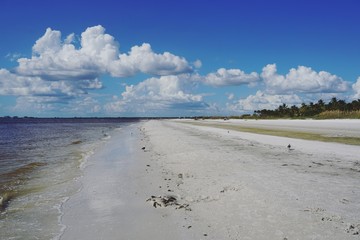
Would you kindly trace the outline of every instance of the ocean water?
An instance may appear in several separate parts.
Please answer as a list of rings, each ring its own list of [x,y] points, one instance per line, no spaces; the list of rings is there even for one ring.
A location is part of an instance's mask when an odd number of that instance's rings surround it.
[[[29,119],[0,119],[0,239],[58,239],[64,229],[61,224],[62,210],[62,205],[68,200],[70,196],[79,191],[81,187],[79,179],[87,159],[99,147],[110,138],[112,131],[123,128],[139,120],[133,119]]]

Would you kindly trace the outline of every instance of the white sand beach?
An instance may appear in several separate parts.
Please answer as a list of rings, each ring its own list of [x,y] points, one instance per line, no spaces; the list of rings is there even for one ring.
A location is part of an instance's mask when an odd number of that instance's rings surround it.
[[[176,121],[162,120],[154,120],[141,123],[117,133],[97,152],[91,157],[80,181],[83,187],[79,192],[70,198],[63,208],[62,222],[66,227],[61,239],[279,239],[359,239],[360,233],[360,147],[335,143],[329,143],[271,136],[240,132],[203,126],[196,126]],[[360,129],[360,121],[350,120],[341,127],[338,120],[326,121],[315,121],[319,126],[312,125],[304,126],[310,122],[297,123],[287,119],[281,122],[272,120],[272,123],[257,121],[252,123],[273,128],[282,127],[300,128],[304,131],[313,131],[350,136],[358,136]],[[177,200],[167,205],[156,205],[156,201],[161,203],[160,198],[151,197],[173,197]],[[233,120],[232,124],[241,124]],[[291,151],[286,147],[291,144]],[[145,151],[141,150],[145,145]]]
[[[152,162],[147,152],[141,150],[144,140],[143,134],[140,130],[140,124],[123,129],[113,134],[110,140],[89,159],[83,175],[78,181],[82,184],[81,190],[67,201],[63,208],[62,224],[66,227],[60,239],[183,239],[177,231],[177,222],[173,219],[172,214],[164,209],[159,211],[145,201],[152,195],[159,193],[157,186],[162,182],[160,169],[155,171],[155,166],[150,170],[155,172],[150,178],[148,173]]]

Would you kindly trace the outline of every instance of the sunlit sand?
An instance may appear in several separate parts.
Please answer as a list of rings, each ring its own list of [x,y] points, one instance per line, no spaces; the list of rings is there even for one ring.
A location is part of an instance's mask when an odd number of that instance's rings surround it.
[[[360,215],[360,163],[358,159],[359,146],[305,140],[249,133],[206,126],[196,126],[177,121],[154,120],[139,124],[131,130],[124,132],[113,138],[91,159],[82,179],[83,188],[66,203],[63,219],[66,229],[62,239],[234,239],[359,239]],[[331,134],[347,134],[345,129],[337,128],[337,121],[319,121],[318,132],[328,128]],[[275,127],[285,127],[309,129],[313,127],[287,121],[272,121]],[[354,127],[349,131],[359,135],[359,127]],[[124,147],[130,149],[121,154],[119,149]],[[240,124],[234,120],[232,124]]]

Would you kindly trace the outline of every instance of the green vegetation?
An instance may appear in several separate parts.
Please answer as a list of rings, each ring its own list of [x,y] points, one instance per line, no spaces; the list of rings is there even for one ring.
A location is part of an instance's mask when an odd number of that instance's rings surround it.
[[[188,117],[196,120],[215,119],[222,119],[226,120],[230,118],[233,119],[279,119],[283,118],[300,119],[312,118],[315,119],[360,119],[360,99],[358,99],[348,103],[343,100],[339,100],[334,97],[327,103],[320,99],[317,103],[310,102],[309,104],[302,103],[301,106],[292,105],[290,107],[284,103],[277,108],[273,110],[264,109],[260,110],[255,110],[253,114],[246,114],[235,116],[204,116]]]
[[[240,116],[223,117],[219,116],[203,117],[195,117],[194,120],[217,119],[221,119],[228,120],[229,118],[236,119],[279,119],[283,118],[302,119],[308,118],[321,119],[338,119],[342,118],[351,119],[360,119],[360,99],[352,101],[350,104],[343,100],[339,100],[334,97],[327,104],[322,100],[320,100],[315,104],[311,102],[308,104],[302,103],[299,107],[295,105],[289,107],[285,104],[280,105],[276,110],[268,110],[266,109],[254,111],[253,115],[248,114]],[[199,121],[190,123],[196,125],[203,125],[231,130],[233,130],[261,134],[285,137],[328,142],[334,142],[353,145],[360,145],[360,138],[354,137],[343,137],[327,136],[317,133],[293,131],[275,129],[263,128],[247,127],[229,124],[209,123]]]
[[[354,111],[341,111],[338,110],[334,111],[325,111],[320,113],[315,117],[318,119],[334,119],[338,118],[338,119],[342,118],[351,119],[360,119],[360,110]]]
[[[353,118],[360,119],[360,99],[347,103],[343,100],[339,100],[334,97],[327,103],[320,99],[317,103],[310,102],[309,104],[302,103],[300,107],[294,105],[290,107],[285,104],[280,105],[277,109],[273,110],[264,109],[255,111],[251,118],[271,119],[272,118],[314,118],[323,119],[346,118]]]

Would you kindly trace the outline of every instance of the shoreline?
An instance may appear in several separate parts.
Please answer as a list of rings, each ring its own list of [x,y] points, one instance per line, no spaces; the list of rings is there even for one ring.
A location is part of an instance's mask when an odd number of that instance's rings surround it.
[[[178,220],[166,209],[155,209],[146,200],[153,195],[161,195],[158,186],[162,180],[155,166],[151,168],[150,152],[141,150],[142,146],[150,147],[145,135],[139,130],[144,123],[138,123],[128,127],[123,128],[112,136],[110,140],[94,153],[88,160],[82,176],[79,180],[82,185],[81,189],[66,202],[63,207],[63,214],[61,222],[66,227],[59,239],[120,239],[140,239],[183,239],[177,232]]]
[[[293,139],[233,131],[205,126],[197,126],[181,123],[176,120],[153,120],[140,123],[125,129],[111,138],[108,143],[91,157],[82,177],[83,189],[68,200],[64,207],[63,222],[67,227],[61,239],[162,239],[340,239],[358,239],[360,232],[360,219],[357,214],[360,210],[360,163],[357,159],[358,146]],[[161,197],[172,196],[176,199],[175,204],[154,205]],[[286,148],[290,140],[293,147],[292,151]],[[145,145],[145,151],[141,150]]]

